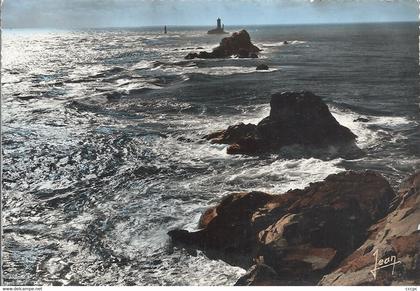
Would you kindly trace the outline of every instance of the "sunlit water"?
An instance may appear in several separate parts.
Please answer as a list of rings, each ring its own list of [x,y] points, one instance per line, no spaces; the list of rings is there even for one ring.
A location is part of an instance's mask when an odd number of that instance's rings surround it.
[[[157,29],[132,29],[61,31],[4,30],[2,48],[2,88],[3,214],[4,248],[3,259],[4,281],[6,285],[60,284],[83,285],[232,285],[244,271],[220,261],[212,261],[199,252],[195,256],[170,245],[166,231],[179,227],[195,230],[201,212],[231,191],[262,190],[275,193],[304,186],[346,169],[371,169],[380,171],[395,185],[419,164],[419,114],[418,29],[416,24],[272,27],[247,27],[253,40],[263,51],[260,59],[184,60],[184,55],[197,48],[210,49],[220,41],[221,36],[207,36],[204,28],[172,28],[166,36]],[[338,121],[358,135],[358,144],[367,154],[359,160],[288,159],[285,152],[260,157],[228,156],[224,145],[214,145],[200,139],[203,135],[239,122],[257,122],[268,114],[270,93],[285,90],[310,90],[324,98]],[[266,62],[271,69],[267,72],[255,72],[255,66]],[[367,123],[353,122],[359,116],[369,118]]]

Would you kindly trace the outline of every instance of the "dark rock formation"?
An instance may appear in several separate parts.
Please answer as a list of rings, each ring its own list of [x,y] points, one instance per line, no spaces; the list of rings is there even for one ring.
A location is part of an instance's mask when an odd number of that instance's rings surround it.
[[[251,267],[246,274],[237,281],[235,285],[238,286],[274,286],[282,283],[278,281],[278,275],[272,268],[267,265],[263,264],[256,264]]]
[[[351,254],[340,263],[339,267],[322,279],[319,284],[326,285],[420,285],[420,172],[418,172],[403,183],[397,195],[390,205],[391,212],[384,218],[380,220],[369,229],[369,235],[366,241]],[[380,269],[375,272],[375,261],[377,261],[377,267],[384,266],[387,261],[388,258],[388,267]],[[389,263],[396,262],[395,268]],[[377,254],[377,260],[374,259]]]
[[[388,207],[395,198],[395,194],[386,180],[379,174],[372,172],[354,172],[350,171],[328,176],[323,182],[314,183],[302,190],[291,190],[281,195],[272,195],[260,192],[236,193],[226,196],[213,210],[206,212],[202,230],[195,232],[177,230],[169,232],[173,241],[201,249],[211,258],[222,259],[230,263],[247,268],[254,264],[264,264],[269,266],[270,272],[264,266],[263,278],[259,278],[260,271],[250,273],[237,282],[242,285],[262,284],[266,285],[279,284],[317,284],[322,277],[363,244],[369,234],[369,227],[387,215]],[[261,266],[253,267],[261,271]]]
[[[304,91],[302,92],[287,92],[272,94],[270,103],[271,107],[270,115],[262,120],[258,125],[254,125],[250,124],[246,125],[242,124],[231,126],[227,129],[206,136],[204,137],[214,143],[230,144],[227,150],[229,154],[256,154],[264,152],[276,151],[285,146],[299,145],[304,147],[316,149],[325,149],[329,155],[337,155],[360,154],[360,150],[356,147],[355,142],[356,136],[347,128],[339,124],[330,112],[326,104],[317,96],[310,92]]]
[[[259,64],[256,68],[256,70],[269,70],[269,69],[268,65],[264,64]]]
[[[240,123],[236,125],[230,126],[225,130],[222,130],[205,136],[206,139],[211,140],[212,143],[222,143],[231,144],[236,143],[240,140],[244,138],[254,138],[257,126],[253,124],[248,124]]]
[[[211,34],[227,34],[226,30],[225,32],[223,28],[216,28],[211,30],[210,30],[206,33]]]
[[[198,53],[194,52],[188,54],[185,58],[188,59],[201,58],[205,59],[214,58],[224,58],[232,56],[236,56],[242,58],[253,58],[258,57],[257,53],[261,50],[259,48],[252,44],[249,34],[246,30],[242,30],[234,33],[230,36],[222,39],[221,43],[218,47],[214,48],[212,52],[208,52],[204,51]]]

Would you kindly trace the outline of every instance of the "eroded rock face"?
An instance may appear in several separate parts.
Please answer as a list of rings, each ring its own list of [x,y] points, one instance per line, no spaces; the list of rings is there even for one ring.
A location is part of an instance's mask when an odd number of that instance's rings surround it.
[[[370,227],[368,239],[356,250],[341,262],[338,268],[323,278],[318,284],[323,285],[420,285],[420,232],[419,228],[420,220],[420,171],[416,174],[407,179],[401,186],[397,196],[390,205],[391,211],[387,216]],[[389,266],[375,271],[375,261],[378,267]],[[395,266],[391,264],[396,262]]]
[[[215,211],[206,212],[204,228],[198,232],[174,231],[169,233],[174,242],[179,242],[202,249],[209,257],[222,259],[230,263],[244,267],[248,267],[255,263],[268,265],[277,275],[275,284],[303,284],[315,284],[333,267],[359,247],[367,237],[369,227],[387,214],[388,206],[395,195],[388,183],[381,175],[373,172],[354,172],[350,171],[328,176],[323,182],[314,183],[302,190],[293,190],[281,195],[272,195],[260,192],[240,193],[231,194],[224,198],[219,205],[215,207]],[[238,282],[249,282],[249,278]],[[264,280],[267,285],[269,280]]]
[[[205,226],[202,230],[195,232],[190,232],[183,230],[172,230],[168,234],[174,242],[195,247],[204,250],[209,258],[222,258],[226,261],[233,264],[248,267],[252,264],[252,254],[257,238],[251,223],[251,217],[256,210],[261,207],[271,199],[272,195],[261,192],[250,192],[248,193],[234,193],[227,196],[215,207],[215,213],[205,212],[201,221],[206,221],[206,223],[201,223],[201,227]]]
[[[230,36],[222,39],[221,43],[218,47],[214,48],[212,52],[205,52],[205,51],[197,53],[195,52],[190,53],[184,58],[188,59],[201,58],[205,59],[214,58],[224,58],[232,56],[236,56],[242,58],[254,58],[258,57],[259,48],[252,44],[251,39],[249,34],[246,30],[242,30],[238,32],[235,32]]]
[[[300,92],[285,92],[273,94],[270,102],[271,110],[269,116],[260,121],[258,125],[249,124],[245,125],[241,123],[237,125],[231,126],[227,129],[206,136],[204,137],[214,143],[230,144],[227,150],[229,154],[256,154],[278,150],[284,147],[297,145],[308,148],[317,149],[324,149],[326,153],[335,156],[360,155],[360,151],[355,144],[356,136],[347,128],[339,124],[329,111],[328,107],[319,97],[308,91]]]

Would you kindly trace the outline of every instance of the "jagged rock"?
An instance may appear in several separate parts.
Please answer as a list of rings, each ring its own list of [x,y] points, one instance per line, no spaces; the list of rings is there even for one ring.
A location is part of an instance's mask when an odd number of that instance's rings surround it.
[[[256,70],[269,70],[269,69],[268,65],[264,64],[259,64],[256,68]]]
[[[202,249],[210,258],[217,258],[244,267],[250,267],[255,261],[268,265],[279,275],[278,282],[286,282],[298,285],[300,281],[315,284],[333,266],[341,259],[353,252],[366,239],[368,228],[376,221],[386,215],[387,207],[395,195],[388,183],[382,176],[373,172],[363,172],[359,173],[350,171],[328,176],[323,182],[314,183],[302,190],[293,190],[281,195],[272,195],[260,192],[240,193],[231,194],[224,198],[215,209],[216,213],[211,215],[207,214],[205,229],[195,232],[180,230],[169,233],[174,242],[178,242]]]
[[[338,268],[326,276],[320,281],[319,285],[420,285],[420,228],[420,172],[418,172],[403,182],[397,195],[390,205],[392,211],[384,218],[380,220],[369,229],[369,235],[366,241],[356,250],[341,262]],[[375,271],[375,261],[378,267],[389,266]],[[396,263],[393,269],[392,261]]]
[[[218,47],[214,48],[212,52],[203,52],[197,53],[193,52],[188,54],[185,58],[188,59],[201,58],[205,59],[214,58],[224,58],[232,56],[236,56],[242,58],[253,58],[258,57],[257,53],[261,50],[259,48],[252,44],[249,34],[246,30],[242,30],[238,32],[235,32],[230,36],[222,39]]]
[[[245,125],[241,124],[231,127],[224,131],[220,131],[205,137],[215,143],[222,143],[231,145],[228,149],[228,153],[233,154],[239,153],[244,154],[254,154],[279,150],[283,147],[296,145],[316,149],[325,149],[328,154],[337,155],[360,154],[360,151],[355,144],[355,140],[356,136],[347,128],[339,124],[330,112],[327,105],[317,96],[310,92],[304,91],[300,92],[285,92],[272,94],[270,103],[271,109],[269,116],[260,121],[258,125],[247,124],[245,129]],[[234,132],[235,138],[230,138]]]

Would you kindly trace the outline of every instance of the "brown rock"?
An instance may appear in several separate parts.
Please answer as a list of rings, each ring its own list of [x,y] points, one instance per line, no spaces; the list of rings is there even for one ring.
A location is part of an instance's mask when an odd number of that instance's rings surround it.
[[[210,222],[213,219],[217,216],[216,207],[211,207],[206,210],[200,218],[198,226],[200,229],[207,227],[207,226]]]
[[[209,140],[213,143],[226,144],[231,144],[238,143],[242,139],[249,137],[253,137],[255,135],[256,125],[240,123],[232,126],[229,126],[226,130],[222,130],[208,135],[204,136],[205,139]]]
[[[391,213],[371,227],[369,235],[366,241],[356,250],[341,262],[340,266],[321,280],[320,285],[420,285],[420,232],[418,228],[420,221],[420,171],[406,180],[401,186],[397,196],[391,205]],[[374,271],[375,267],[375,260],[378,264],[385,263],[388,258],[388,262],[398,262],[393,271],[393,265]]]
[[[250,155],[258,153],[258,144],[255,139],[251,137],[246,137],[248,138],[241,138],[237,143],[230,145],[227,149],[227,153],[230,154],[246,154]]]
[[[281,195],[271,195],[261,192],[237,193],[226,196],[215,209],[216,215],[207,213],[203,216],[212,216],[205,228],[197,232],[179,232],[170,234],[174,241],[195,245],[204,250],[209,257],[222,259],[230,263],[244,267],[251,266],[253,259],[271,267],[279,276],[279,281],[297,284],[301,281],[314,284],[333,266],[337,265],[338,261],[347,256],[359,247],[367,237],[369,227],[376,221],[385,216],[387,207],[395,195],[388,183],[382,176],[373,172],[344,172],[339,174],[329,176],[322,182],[314,183],[302,190],[294,190]]]

